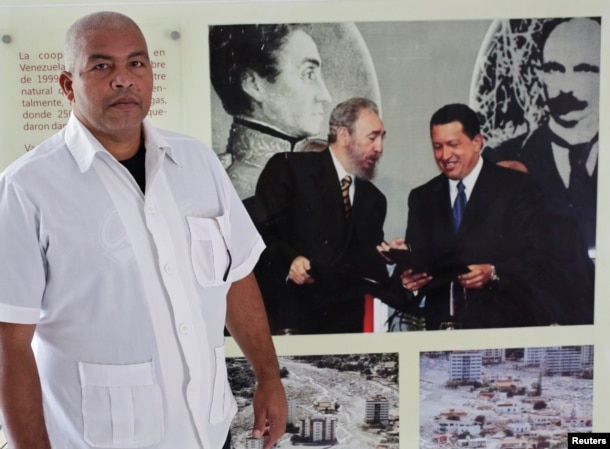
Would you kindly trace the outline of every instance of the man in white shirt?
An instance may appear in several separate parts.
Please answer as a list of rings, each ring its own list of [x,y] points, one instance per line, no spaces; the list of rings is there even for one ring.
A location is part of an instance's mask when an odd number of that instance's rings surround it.
[[[155,129],[145,118],[152,99],[153,77],[145,39],[135,22],[119,13],[101,12],[79,19],[66,34],[65,51],[66,70],[59,76],[62,89],[73,109],[69,123],[63,130],[11,165],[0,177],[0,253],[4,259],[0,276],[0,403],[2,422],[12,449],[52,448],[154,448],[215,449],[229,446],[228,431],[236,406],[227,381],[223,331],[225,324],[253,366],[258,383],[254,399],[254,437],[261,437],[269,425],[267,449],[284,433],[286,414],[285,396],[260,294],[252,270],[264,246],[214,153],[192,138]],[[35,357],[30,345],[35,334],[39,346]]]

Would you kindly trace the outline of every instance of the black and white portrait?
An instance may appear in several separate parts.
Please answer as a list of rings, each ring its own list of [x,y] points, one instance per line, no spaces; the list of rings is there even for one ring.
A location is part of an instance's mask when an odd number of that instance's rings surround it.
[[[481,53],[481,63],[474,79],[472,101],[485,118],[487,139],[494,149],[493,156],[496,160],[517,160],[524,163],[531,174],[539,180],[547,198],[548,207],[559,216],[572,220],[578,227],[580,237],[591,257],[595,257],[595,236],[599,105],[601,24],[599,18],[562,18],[533,20],[503,20],[494,22]]]
[[[466,103],[479,115],[484,142],[483,159],[530,174],[543,191],[549,229],[544,237],[553,279],[561,279],[549,292],[559,313],[554,319],[563,324],[593,323],[593,309],[600,61],[600,18],[577,18],[329,23],[246,25],[215,25],[210,27],[210,68],[212,83],[212,119],[213,147],[223,162],[242,199],[252,198],[258,177],[271,155],[280,152],[317,151],[326,147],[329,113],[339,103],[353,96],[367,97],[377,103],[387,133],[382,156],[373,182],[387,198],[387,212],[384,227],[386,239],[404,236],[408,213],[407,200],[410,191],[439,173],[431,151],[429,121],[433,112],[447,103]],[[383,304],[375,309],[376,330],[417,328],[410,316],[407,320],[393,308]]]
[[[317,139],[326,140],[330,110],[335,103],[356,95],[380,99],[375,71],[366,47],[355,24],[289,24],[221,25],[211,26],[209,33],[211,82],[217,97],[213,105],[213,146],[223,162],[241,198],[251,197],[261,170],[273,154],[286,151],[301,151],[312,139],[314,148]]]

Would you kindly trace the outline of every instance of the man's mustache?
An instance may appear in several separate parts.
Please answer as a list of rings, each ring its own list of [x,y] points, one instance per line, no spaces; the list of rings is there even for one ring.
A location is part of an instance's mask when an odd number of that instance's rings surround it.
[[[562,116],[571,112],[583,110],[588,106],[588,102],[577,98],[571,93],[566,93],[562,92],[554,97],[547,100],[547,105],[550,111],[551,115],[558,116]]]

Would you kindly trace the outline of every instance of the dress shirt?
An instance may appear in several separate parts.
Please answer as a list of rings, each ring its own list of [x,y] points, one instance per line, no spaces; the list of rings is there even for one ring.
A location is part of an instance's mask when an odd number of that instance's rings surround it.
[[[453,205],[457,196],[458,192],[457,184],[461,181],[465,187],[464,191],[467,202],[469,199],[483,165],[483,158],[479,156],[477,162],[471,171],[463,179],[459,180],[449,179],[451,204]],[[455,308],[454,288],[458,288],[455,282],[451,282],[449,292],[450,292],[449,311],[450,316],[454,316]]]
[[[482,157],[479,157],[475,165],[469,174],[468,174],[461,180],[465,187],[464,193],[465,191],[467,202],[469,199],[477,179],[482,168],[483,162]],[[453,207],[458,192],[457,185],[460,180],[449,179],[449,185],[451,204]]]
[[[569,188],[569,182],[571,169],[569,159],[569,149],[563,147],[552,141],[551,145],[553,153],[553,157],[557,166],[557,170],[566,188]],[[597,164],[598,148],[599,142],[595,142],[592,146],[585,164],[587,169],[587,173],[592,176]]]
[[[476,164],[469,174],[462,179],[461,180],[465,187],[464,194],[465,192],[467,202],[469,198],[483,165],[483,161],[482,157],[479,157]],[[451,205],[453,206],[458,193],[457,185],[460,180],[448,179],[449,183],[449,190]],[[453,315],[453,281],[450,288],[450,315]],[[419,305],[420,308],[425,307],[425,296],[422,296]],[[415,297],[419,296],[419,291],[417,290],[412,292]]]
[[[129,173],[73,115],[64,129],[11,165],[0,177],[0,251],[3,268],[0,272],[0,321],[37,325],[37,362],[41,380],[47,428],[54,449],[95,448],[215,449],[223,445],[236,407],[227,379],[223,335],[226,310],[226,294],[232,282],[250,274],[264,246],[214,152],[192,138],[155,129],[148,121],[143,122],[146,150],[146,192],[145,196]],[[227,246],[232,254],[232,265],[226,282],[222,280],[228,265]]]
[[[355,186],[356,182],[355,177],[353,174],[347,172],[341,163],[335,155],[332,147],[328,147],[330,148],[330,152],[335,169],[337,173],[338,184],[341,184],[343,178],[347,175],[351,177],[352,181],[350,185],[349,190],[350,203],[353,204],[355,191]]]

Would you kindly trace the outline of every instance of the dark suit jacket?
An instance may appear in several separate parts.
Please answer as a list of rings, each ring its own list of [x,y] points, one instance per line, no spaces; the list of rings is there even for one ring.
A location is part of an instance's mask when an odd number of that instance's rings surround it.
[[[432,291],[424,289],[419,296],[411,299],[412,305],[418,304],[422,295],[426,295],[425,306],[422,310],[425,317],[427,329],[438,329],[443,321],[454,321],[462,328],[481,328],[521,326],[547,324],[552,321],[552,305],[546,302],[546,295],[537,283],[537,279],[544,268],[544,258],[541,246],[543,201],[541,193],[527,175],[485,162],[467,203],[460,229],[454,233],[448,179],[442,174],[412,191],[409,197],[409,212],[406,240],[421,263],[428,272],[433,271],[432,267],[441,262],[445,264],[494,264],[501,279],[482,289],[466,290],[466,306],[454,317],[449,317],[449,288],[447,284]],[[407,267],[399,267],[399,271]]]
[[[526,139],[519,137],[506,142],[496,149],[485,150],[486,157],[493,161],[514,159],[523,162],[543,193],[546,212],[544,238],[544,246],[547,253],[549,266],[545,273],[549,287],[554,291],[553,295],[557,304],[556,320],[561,324],[591,324],[593,320],[595,267],[588,255],[588,248],[595,248],[596,215],[597,165],[590,179],[589,192],[576,202],[572,199],[560,176],[555,163],[551,142],[551,132],[545,122]]]
[[[362,332],[365,294],[366,289],[360,281],[363,277],[385,281],[387,277],[386,264],[374,249],[383,239],[383,225],[387,208],[385,197],[372,183],[356,178],[355,193],[349,222],[345,220],[339,179],[331,158],[330,151],[326,148],[323,152],[281,153],[270,158],[257,183],[255,202],[249,206],[252,217],[267,246],[256,269],[256,273],[265,301],[272,329],[295,328],[304,333]],[[299,255],[307,257],[312,263],[313,284],[300,286],[286,280],[292,260]]]
[[[589,190],[587,194],[576,201],[570,197],[569,193],[558,172],[554,158],[551,143],[551,133],[548,124],[544,123],[526,139],[518,138],[509,140],[496,149],[491,151],[495,160],[517,159],[525,164],[530,174],[538,183],[543,192],[546,203],[546,208],[551,214],[561,216],[571,220],[577,225],[584,245],[590,248],[595,248],[597,180],[597,164],[590,179]]]

